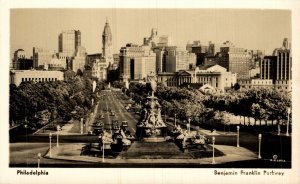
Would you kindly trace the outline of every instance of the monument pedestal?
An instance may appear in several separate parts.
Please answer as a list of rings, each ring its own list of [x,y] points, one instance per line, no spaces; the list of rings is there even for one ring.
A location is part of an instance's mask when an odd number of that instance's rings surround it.
[[[141,140],[141,141],[148,142],[161,142],[165,141],[166,133],[167,133],[166,128],[167,127],[149,127],[137,126],[136,132],[137,138]]]

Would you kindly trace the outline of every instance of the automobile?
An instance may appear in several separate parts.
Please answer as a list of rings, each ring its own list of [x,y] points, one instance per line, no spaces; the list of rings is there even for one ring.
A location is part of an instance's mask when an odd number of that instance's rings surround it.
[[[115,112],[113,111],[112,110],[110,115],[112,116],[115,116]]]
[[[126,121],[122,121],[121,126],[122,127],[128,127],[128,122]]]
[[[93,135],[99,135],[103,133],[103,129],[101,128],[97,128],[93,130]]]
[[[130,135],[130,130],[129,129],[128,122],[126,121],[122,121],[121,125],[121,129],[123,130],[126,135]]]
[[[109,108],[105,107],[104,106],[103,111],[108,111],[108,109]]]
[[[104,126],[104,125],[103,121],[99,120],[101,121],[95,121],[97,122],[93,123],[93,126]]]
[[[112,125],[112,130],[118,130],[120,127],[118,121],[119,120],[112,120],[112,124],[111,127]]]

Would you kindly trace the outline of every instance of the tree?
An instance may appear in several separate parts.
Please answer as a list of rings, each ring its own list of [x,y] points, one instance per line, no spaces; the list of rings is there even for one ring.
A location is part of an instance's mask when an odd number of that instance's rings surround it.
[[[239,83],[235,83],[233,87],[235,91],[239,90],[240,88],[240,87]]]
[[[83,73],[81,69],[78,69],[76,73],[76,75],[82,77],[83,75]]]

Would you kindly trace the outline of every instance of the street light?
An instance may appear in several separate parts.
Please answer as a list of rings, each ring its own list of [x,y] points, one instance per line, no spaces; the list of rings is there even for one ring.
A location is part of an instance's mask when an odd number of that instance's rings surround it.
[[[239,134],[240,126],[237,126],[237,147],[241,147],[239,145]]]
[[[288,106],[287,111],[288,115],[287,120],[287,125],[286,136],[289,136],[289,120],[290,110],[291,110]]]
[[[52,133],[50,131],[49,136],[49,144],[50,142],[49,147],[50,147],[49,152],[49,157],[51,158],[52,157],[51,150],[51,143]]]
[[[41,153],[38,153],[38,169],[40,166]]]
[[[262,134],[260,134],[258,135],[259,143],[259,151],[258,158],[261,159],[261,144]]]
[[[215,164],[215,159],[214,156],[215,158],[214,153],[214,149],[215,137],[212,137],[213,149],[213,155],[212,160],[212,164]]]
[[[99,136],[99,143],[102,138],[102,162],[106,161],[104,159],[104,142],[102,136]]]
[[[60,127],[61,126],[57,125],[57,147],[59,147],[59,133]]]
[[[175,112],[174,119],[174,123],[176,129],[176,114]]]
[[[190,135],[190,124],[191,118],[188,118],[188,131]]]
[[[80,123],[80,133],[83,134],[83,118],[81,118]]]

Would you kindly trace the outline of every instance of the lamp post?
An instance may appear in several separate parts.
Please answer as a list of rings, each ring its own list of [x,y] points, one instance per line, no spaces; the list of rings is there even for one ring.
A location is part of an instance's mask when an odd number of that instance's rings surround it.
[[[190,124],[191,118],[188,118],[188,131],[190,135]]]
[[[103,137],[101,136],[99,136],[99,144],[101,140],[102,144],[102,162],[106,161],[104,159],[104,144]]]
[[[241,147],[239,145],[239,134],[240,126],[237,126],[237,147]]]
[[[50,131],[49,136],[49,148],[50,146],[49,153],[49,157],[51,158],[52,157],[51,150],[51,143],[52,133]]]
[[[215,164],[214,151],[214,149],[215,137],[212,137],[213,149],[213,155],[212,160],[212,164]]]
[[[174,124],[176,128],[176,114],[175,112],[174,119]]]
[[[83,133],[83,118],[81,118],[80,123],[80,132],[82,136]]]
[[[262,134],[260,134],[258,135],[259,143],[259,151],[258,158],[261,159],[261,144]]]
[[[57,147],[59,147],[59,135],[60,127],[61,126],[57,125]]]
[[[38,169],[40,166],[41,153],[38,153]]]
[[[289,117],[290,113],[290,109],[288,106],[287,111],[288,114],[287,119],[287,125],[286,136],[289,136]]]

